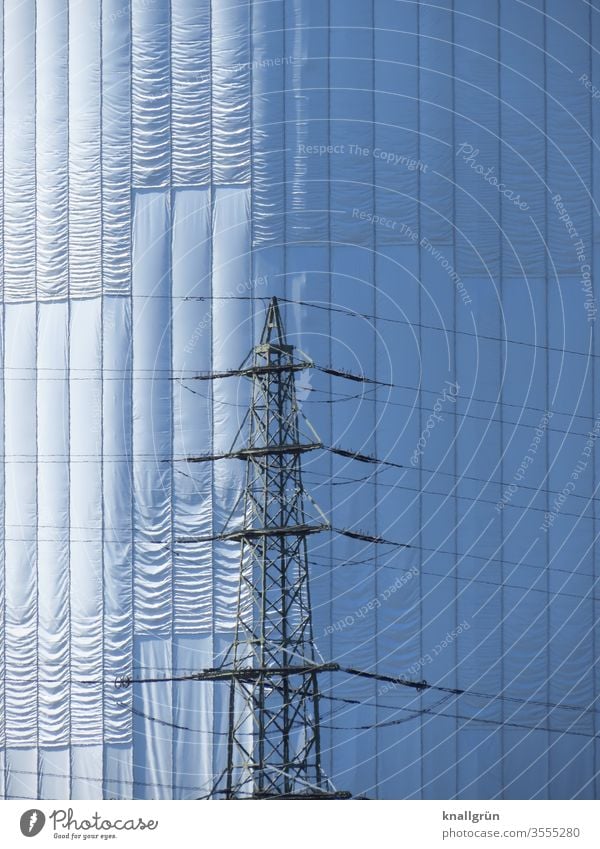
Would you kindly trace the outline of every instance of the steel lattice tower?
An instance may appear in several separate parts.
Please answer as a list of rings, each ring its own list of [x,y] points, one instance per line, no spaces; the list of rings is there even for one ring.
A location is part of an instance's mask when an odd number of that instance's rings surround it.
[[[326,518],[303,488],[301,470],[301,454],[322,447],[315,432],[298,411],[295,387],[295,373],[312,365],[306,358],[296,356],[293,347],[287,343],[276,298],[271,300],[261,338],[242,373],[252,380],[251,404],[238,434],[247,433],[246,444],[232,447],[231,455],[246,461],[246,481],[243,497],[243,526],[224,530],[226,539],[239,539],[241,546],[237,617],[234,641],[219,671],[219,679],[230,681],[228,742],[224,789],[218,792],[229,798],[315,798],[347,797],[348,793],[336,793],[322,771],[321,757],[318,673],[340,667],[319,661],[313,639],[307,555],[307,536],[330,527]]]

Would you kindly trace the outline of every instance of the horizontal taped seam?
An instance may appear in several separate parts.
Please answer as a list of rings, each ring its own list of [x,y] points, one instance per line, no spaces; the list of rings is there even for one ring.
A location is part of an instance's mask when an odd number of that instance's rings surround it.
[[[221,189],[246,189],[251,188],[251,180],[249,178],[239,181],[224,181],[205,179],[195,182],[185,181],[179,182],[174,179],[171,180],[170,186],[162,182],[158,182],[154,185],[147,181],[142,184],[133,183],[134,194],[139,195],[156,192],[157,190],[168,191],[170,187],[176,190],[196,190],[200,187],[207,189],[213,187]]]
[[[46,303],[68,303],[72,301],[88,301],[98,299],[106,296],[124,298],[128,298],[131,296],[130,291],[126,290],[121,287],[113,289],[110,287],[105,287],[103,291],[89,291],[78,293],[72,293],[68,296],[64,293],[57,294],[52,296],[47,294],[43,295],[38,293],[37,298],[35,293],[28,293],[25,297],[21,294],[13,296],[5,292],[2,302],[11,304]]]

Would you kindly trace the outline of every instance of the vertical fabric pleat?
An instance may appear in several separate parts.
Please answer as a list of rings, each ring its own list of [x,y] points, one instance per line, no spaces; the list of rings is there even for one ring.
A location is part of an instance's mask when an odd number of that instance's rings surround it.
[[[172,384],[170,372],[170,202],[168,192],[137,192],[135,199],[133,294],[133,426],[134,542],[135,624],[136,634],[170,635],[172,586],[171,566],[172,554],[171,527],[171,398]]]
[[[552,176],[552,186],[576,226],[579,239],[572,238],[553,205],[556,195],[549,201],[547,239],[553,268],[560,278],[548,288],[549,308],[548,338],[564,339],[563,347],[576,353],[548,352],[548,377],[557,409],[578,412],[588,434],[595,425],[593,371],[588,357],[593,339],[584,288],[592,278],[592,244],[590,131],[591,127],[590,93],[580,82],[575,93],[566,67],[576,67],[579,76],[591,77],[590,54],[580,49],[589,35],[590,10],[582,6],[569,14],[556,0],[548,0],[547,10],[546,48],[557,60],[548,67],[547,83],[556,99],[548,102],[547,130],[552,142],[548,147],[548,169]],[[556,458],[549,475],[550,489],[560,491],[571,485],[577,494],[578,508],[565,507],[570,516],[559,515],[548,533],[551,556],[547,580],[548,592],[563,593],[553,598],[547,612],[548,643],[547,652],[548,669],[547,698],[551,703],[576,699],[578,704],[593,705],[594,695],[593,681],[589,673],[596,661],[589,636],[593,620],[593,556],[594,529],[587,506],[595,494],[589,437],[549,433],[549,455]],[[547,795],[551,798],[581,793],[582,798],[591,798],[586,778],[594,769],[593,746],[584,738],[569,739],[565,734],[549,741]],[[551,724],[593,735],[593,717],[589,713],[568,719],[568,710],[554,709]],[[571,564],[570,575],[557,571],[567,563]],[[579,240],[585,245],[582,258]],[[563,108],[568,99],[568,116]]]
[[[591,77],[589,51],[582,49],[589,31],[589,10],[582,4],[573,10],[573,15],[568,15],[560,2],[549,0],[546,4],[546,49],[554,59],[546,66],[546,84],[551,97],[547,97],[547,169],[552,178],[547,200],[548,208],[548,240],[554,267],[558,273],[578,275],[581,264],[575,246],[577,240],[572,238],[557,208],[555,199],[558,194],[586,247],[591,245],[590,189],[591,182],[589,90],[580,82],[574,87],[571,68],[576,68],[579,76]]]
[[[39,495],[37,512],[38,522],[39,604],[38,640],[39,694],[40,715],[39,720],[40,746],[69,746],[71,732],[68,706],[70,699],[70,663],[71,659],[69,609],[69,375],[69,305],[64,301],[40,304],[37,346],[37,404],[38,438],[37,454]]]
[[[376,455],[401,465],[403,469],[388,469],[371,476],[364,486],[365,494],[378,501],[372,529],[383,536],[412,546],[419,541],[418,470],[410,461],[420,436],[417,391],[405,378],[408,373],[419,374],[420,354],[416,332],[410,323],[418,321],[419,283],[417,271],[417,252],[414,247],[388,246],[377,252],[375,270],[376,285],[372,294],[375,315],[407,321],[399,326],[382,320],[374,322],[376,352],[376,379],[401,385],[402,389],[390,390],[384,387],[378,389],[374,415],[376,430],[374,447]],[[416,550],[379,550],[372,546],[363,553],[359,550],[353,555],[358,560],[371,556],[373,561],[362,567],[363,571],[376,570],[378,602],[376,628],[378,635],[376,642],[378,668],[395,668],[411,679],[421,678],[421,597],[420,552]],[[379,729],[376,750],[381,752],[377,774],[379,798],[397,798],[399,786],[410,788],[408,795],[418,798],[421,782],[421,738],[419,717],[413,712],[422,708],[422,699],[413,692],[378,684],[377,688],[378,722],[405,719],[402,725]],[[405,753],[403,759],[398,759],[398,746]]]
[[[4,3],[4,103],[3,201],[4,211],[3,221],[4,297],[25,300],[35,297],[36,259],[35,239],[36,199],[36,125],[36,76],[35,72],[36,26],[35,0],[10,0]]]
[[[6,693],[6,655],[5,646],[6,635],[5,631],[6,603],[6,572],[5,543],[3,539],[0,548],[0,614],[1,618],[0,637],[1,667],[2,683],[0,687],[0,793],[3,797],[6,791],[5,772],[6,723],[5,699]],[[2,424],[0,432],[1,455],[5,456],[4,400],[5,396],[4,379],[4,357],[5,343],[4,318],[4,198],[0,198],[0,224],[2,236],[0,240],[0,289],[3,299],[1,311],[2,323],[0,335],[1,344],[0,351],[1,375],[0,388]],[[0,95],[4,104],[4,19],[5,11],[3,5],[0,11]],[[3,462],[0,483],[2,494],[0,516],[0,527],[4,528],[5,524],[4,512],[5,494],[5,466]],[[4,186],[4,138],[5,132],[4,121],[0,121],[0,142],[2,154],[0,158],[0,179]]]
[[[269,290],[294,302],[285,306],[284,315],[288,340],[316,362],[330,362],[331,316],[326,309],[309,309],[309,303],[327,304],[330,285],[328,246],[286,245],[281,258],[279,252],[272,256],[257,255],[256,260],[261,262],[260,270],[273,268],[268,279]],[[331,627],[335,602],[332,591],[334,571],[332,567],[332,558],[335,554],[335,543],[332,534],[313,536],[308,550],[309,554],[314,637],[316,645],[324,657],[334,656],[336,638]],[[333,378],[321,372],[309,370],[303,372],[297,384],[298,397],[303,412],[324,444],[333,444],[330,404],[321,402],[331,393]],[[303,458],[304,484],[326,516],[331,516],[335,489],[329,485],[332,472],[332,457],[310,452]],[[323,731],[323,754],[324,768],[330,776],[336,775],[338,759],[345,757],[337,746],[337,734],[326,725]],[[320,681],[324,694],[338,695],[339,679],[327,674]],[[284,265],[285,275],[281,279],[277,273],[278,260]],[[324,713],[329,717],[337,705],[332,702]],[[334,564],[343,569],[343,560]],[[257,324],[261,319],[257,313]]]
[[[37,747],[38,734],[38,594],[36,560],[37,500],[36,449],[37,427],[36,402],[36,305],[32,303],[5,305],[5,338],[4,361],[5,383],[5,432],[4,436],[5,470],[4,538],[5,542],[5,680],[6,746]]]
[[[377,203],[377,214],[396,225],[392,227],[379,226],[377,236],[381,245],[413,242],[410,233],[415,231],[417,220],[417,186],[419,171],[418,146],[419,142],[418,59],[418,41],[417,30],[418,4],[397,3],[392,0],[383,0],[375,5],[374,22],[374,49],[377,60],[374,97],[375,101],[375,137],[372,150]]]
[[[69,119],[68,134],[69,156],[69,217],[68,221],[69,253],[69,297],[86,297],[100,294],[102,290],[101,263],[102,202],[101,193],[101,93],[100,0],[74,0],[69,6],[69,46],[68,53]]]
[[[211,31],[210,0],[172,0],[171,6],[172,24],[171,46],[172,54],[172,130],[173,184],[183,186],[206,184],[210,180],[211,132]]]
[[[7,748],[5,759],[5,799],[34,799],[38,797],[38,758],[36,748],[29,747]]]
[[[102,269],[103,290],[105,294],[127,295],[130,289],[131,274],[130,230],[131,224],[131,111],[129,107],[132,71],[130,61],[131,39],[131,0],[102,0],[102,137],[101,141],[102,163]]]
[[[339,536],[334,541],[335,562],[324,567],[332,570],[331,585],[331,625],[335,627],[333,650],[336,657],[349,658],[361,669],[377,668],[377,645],[380,608],[373,605],[362,608],[378,596],[376,555],[371,546]],[[337,247],[332,252],[331,301],[359,314],[371,312],[373,301],[373,257],[370,249]],[[365,402],[360,393],[358,398],[334,406],[331,414],[334,440],[366,455],[375,454],[375,405]],[[347,774],[347,779],[367,787],[375,787],[377,765],[373,753],[376,749],[376,730],[363,730],[358,732],[337,733],[336,770]],[[375,359],[375,337],[366,323],[365,332],[355,333],[351,352],[347,342],[354,320],[346,315],[333,314],[331,324],[331,360],[352,371],[367,370],[373,374]],[[351,488],[339,487],[332,500],[331,521],[335,528],[362,528],[372,532],[375,528],[373,487],[365,483],[359,508]],[[360,705],[344,707],[344,726],[356,726],[376,721],[377,682],[366,681],[359,684],[360,699],[369,704],[370,710]],[[352,472],[352,460],[334,456],[332,464],[332,480],[340,480]],[[332,393],[345,391],[345,381],[338,379],[331,382]],[[351,565],[354,560],[366,560],[368,565],[362,567]],[[348,563],[347,569],[334,568],[340,563]],[[365,723],[361,720],[368,714],[369,720]]]
[[[131,36],[132,109],[133,183],[134,187],[155,187],[168,185],[171,172],[171,125],[170,2],[153,3],[142,0],[131,0],[132,31]]]
[[[193,380],[195,376],[211,368],[211,320],[214,305],[210,299],[211,283],[211,218],[210,193],[207,189],[174,192],[173,249],[173,376],[177,379],[172,382],[174,430],[173,435],[174,473],[173,477],[174,571],[174,625],[177,633],[212,633],[212,544],[209,540],[179,544],[179,538],[208,537],[212,536],[212,463],[191,463],[190,458],[210,452],[212,419],[211,400],[212,389],[209,382]]]
[[[68,86],[67,79],[68,9],[66,0],[52,0],[37,5],[36,72],[36,124],[37,132],[36,155],[36,205],[36,270],[38,299],[42,300],[66,297],[68,285],[69,252],[68,247],[69,234],[68,187]]]
[[[285,3],[277,4],[276,9],[264,3],[251,3],[251,73],[252,89],[251,97],[252,115],[252,203],[253,241],[258,245],[274,241],[281,242],[285,231],[284,201],[285,195],[285,167],[286,159],[285,142],[287,129],[285,117],[286,93],[285,89],[286,69],[300,60],[285,47],[289,43],[285,29]]]
[[[229,0],[226,4],[212,2],[211,7],[210,34],[211,40],[211,86],[212,102],[211,107],[212,133],[211,137],[212,179],[215,184],[248,183],[250,176],[250,112],[251,75],[249,30],[250,0]]]
[[[212,325],[212,355],[211,370],[218,371],[238,368],[248,355],[252,344],[252,329],[248,302],[234,298],[237,284],[247,287],[250,276],[250,246],[249,193],[246,188],[220,188],[215,189],[213,232],[212,279],[213,314]],[[237,608],[237,586],[240,554],[238,545],[232,540],[216,540],[213,544],[213,611],[215,632],[232,634]],[[247,380],[233,377],[215,381],[213,387],[213,410],[212,433],[214,453],[229,452],[249,401],[249,385]],[[234,511],[229,527],[234,528],[241,523],[243,504],[239,501],[243,484],[243,464],[237,459],[226,460],[215,463],[213,477],[213,524],[215,536],[223,531],[230,514]]]
[[[71,739],[73,744],[92,744],[103,734],[103,710],[102,685],[104,642],[103,617],[103,561],[102,478],[103,466],[102,443],[102,328],[100,299],[71,301],[69,334],[70,338],[69,388],[70,398],[69,427],[70,467],[69,491],[70,499],[70,596],[71,642],[70,664],[71,680]],[[101,780],[101,773],[92,777],[96,780]]]
[[[329,48],[328,7],[319,0],[292,0],[285,4],[285,29],[284,54],[294,60],[285,66],[285,132],[284,136],[286,199],[286,242],[325,242],[328,230],[328,160],[327,149],[329,144],[328,109],[328,54]]]
[[[133,245],[133,351],[132,372],[134,543],[134,665],[143,677],[168,677],[172,666],[173,571],[172,497],[173,493],[171,464],[172,436],[171,321],[171,207],[169,191],[136,192]],[[134,793],[139,798],[171,798],[172,732],[167,723],[172,722],[171,684],[135,684],[133,689]]]
[[[105,780],[104,795],[110,798],[130,798],[132,793],[131,688],[115,690],[113,684],[117,676],[132,675],[133,623],[132,539],[132,463],[131,424],[132,354],[131,349],[132,317],[129,299],[106,296],[103,303],[102,340],[103,394],[102,400],[103,502],[103,617],[104,645],[103,650],[104,736],[107,747],[104,770]]]
[[[70,798],[84,800],[101,798],[102,784],[103,745],[98,744],[94,745],[73,745],[71,751],[71,765],[72,769]]]
[[[454,118],[452,105],[453,87],[453,0],[442,0],[433,7],[428,4],[420,4],[418,13],[419,43],[418,47],[419,109],[420,212],[423,234],[434,244],[450,244],[453,240],[453,194],[452,175],[454,152],[452,148],[453,122]],[[384,67],[381,73],[394,74],[394,67]]]
[[[213,743],[215,727],[221,725],[220,721],[215,722],[213,691],[213,685],[207,682],[198,686],[198,682],[191,681],[175,685],[173,695],[173,711],[178,720],[178,728],[173,729],[173,770],[177,778],[173,791],[173,799],[195,799],[207,795],[214,785],[213,764]],[[177,669],[189,671],[211,667],[213,663],[214,649],[212,634],[199,635],[177,635],[175,639],[173,661]],[[223,685],[214,685],[223,689]]]
[[[544,52],[544,29],[541,23],[542,0],[523,8],[514,0],[509,0],[501,9],[499,88],[500,101],[501,151],[499,179],[515,194],[515,198],[501,197],[501,224],[503,236],[501,247],[503,272],[508,275],[545,276],[544,252],[535,223],[542,225],[548,190],[553,191],[552,186],[545,187],[546,152],[544,94],[546,63]],[[521,200],[515,203],[517,193],[521,194]],[[517,19],[519,23],[518,29],[514,24]]]
[[[40,799],[65,799],[70,797],[71,790],[70,777],[71,779],[70,748],[64,746],[39,749],[39,771],[40,775],[39,792]]]
[[[457,271],[461,274],[484,275],[497,275],[499,271],[498,230],[500,195],[498,190],[483,174],[502,180],[498,174],[499,144],[498,37],[497,21],[498,7],[491,3],[486,10],[487,16],[481,17],[480,5],[472,0],[458,0],[455,4],[454,29],[455,46],[454,51],[455,96],[454,105],[454,171],[456,184],[455,205]]]
[[[173,770],[173,733],[172,684],[159,682],[134,686],[133,697],[133,798],[148,799],[167,799],[174,798],[175,787],[179,786]],[[144,676],[156,678],[167,677],[172,665],[172,646],[170,638],[136,636],[134,643],[134,665]]]
[[[329,79],[330,93],[329,116],[329,180],[331,239],[337,243],[369,244],[373,228],[373,186],[375,169],[374,80],[373,52],[374,42],[373,35],[374,11],[369,4],[349,4],[339,0],[332,0],[330,7],[330,70]]]

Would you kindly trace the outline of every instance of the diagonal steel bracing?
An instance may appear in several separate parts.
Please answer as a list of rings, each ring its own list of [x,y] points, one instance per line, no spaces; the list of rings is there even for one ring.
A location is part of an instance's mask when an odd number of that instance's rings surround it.
[[[223,532],[225,537],[240,540],[241,551],[235,639],[219,671],[219,679],[229,681],[229,717],[226,770],[214,793],[229,798],[320,798],[345,797],[349,794],[336,793],[322,771],[318,675],[337,666],[319,661],[313,638],[306,537],[330,526],[325,516],[303,490],[301,467],[302,454],[322,444],[308,423],[309,434],[300,433],[294,374],[311,363],[295,355],[293,346],[287,344],[276,298],[270,304],[260,342],[252,351],[250,366],[240,371],[252,381],[251,403],[246,419],[246,445],[232,447],[232,454],[247,462],[242,525]]]

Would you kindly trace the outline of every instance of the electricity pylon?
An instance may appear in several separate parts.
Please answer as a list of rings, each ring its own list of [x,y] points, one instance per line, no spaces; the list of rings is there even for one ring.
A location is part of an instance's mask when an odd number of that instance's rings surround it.
[[[350,794],[335,791],[323,772],[321,752],[318,673],[340,669],[337,665],[319,660],[313,637],[307,552],[307,536],[330,527],[327,519],[303,488],[300,459],[305,452],[323,447],[313,429],[298,410],[295,387],[295,373],[313,365],[287,344],[277,300],[271,299],[262,335],[242,372],[252,380],[251,404],[229,455],[246,460],[245,490],[232,515],[238,513],[243,499],[243,521],[240,527],[225,527],[221,537],[240,541],[241,551],[235,639],[214,678],[229,681],[229,720],[227,740],[227,761],[222,788],[214,792],[229,799],[316,798],[347,798]],[[246,443],[238,445],[239,438],[246,432]]]

